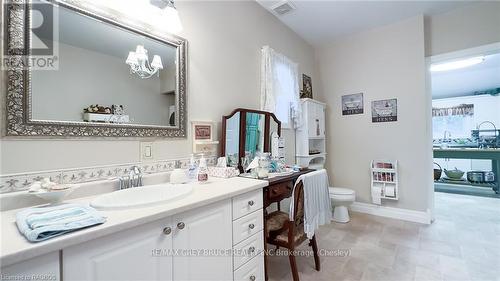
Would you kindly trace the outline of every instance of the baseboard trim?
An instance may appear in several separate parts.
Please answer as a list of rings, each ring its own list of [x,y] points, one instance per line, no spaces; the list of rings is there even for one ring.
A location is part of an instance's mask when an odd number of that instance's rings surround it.
[[[431,214],[429,210],[425,212],[421,211],[417,211],[398,208],[382,206],[371,204],[359,202],[354,202],[350,207],[351,210],[355,212],[363,213],[378,216],[392,218],[407,221],[425,224],[431,224]]]

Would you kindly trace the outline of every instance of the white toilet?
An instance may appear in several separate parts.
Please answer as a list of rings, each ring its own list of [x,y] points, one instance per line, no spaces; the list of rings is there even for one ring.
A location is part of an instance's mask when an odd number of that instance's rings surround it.
[[[332,199],[334,208],[333,213],[333,221],[341,223],[346,223],[350,221],[349,211],[347,207],[352,204],[355,200],[355,191],[347,188],[330,187],[329,190],[330,198]]]

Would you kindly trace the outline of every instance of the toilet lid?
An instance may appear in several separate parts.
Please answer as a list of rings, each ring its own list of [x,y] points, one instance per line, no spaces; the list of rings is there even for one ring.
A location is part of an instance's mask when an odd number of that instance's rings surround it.
[[[330,188],[330,193],[334,194],[343,195],[350,195],[354,194],[354,191],[350,189],[344,188],[343,188],[334,187]]]

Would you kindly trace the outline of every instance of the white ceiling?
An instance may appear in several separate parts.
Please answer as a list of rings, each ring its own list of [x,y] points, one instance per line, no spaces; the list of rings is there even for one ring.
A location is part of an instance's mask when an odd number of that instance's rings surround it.
[[[358,32],[372,28],[397,22],[420,14],[429,15],[443,13],[464,5],[470,4],[471,1],[345,1],[325,0],[321,1],[305,0],[292,0],[291,2],[297,9],[283,16],[278,16],[272,12],[280,20],[308,42],[314,46],[321,45],[332,41],[342,36]],[[269,11],[276,4],[285,1],[267,0],[255,0],[261,5]]]
[[[485,61],[483,63],[461,69],[431,73],[432,85],[432,95],[433,99],[470,95],[477,91],[482,91],[500,87],[500,54],[494,54],[485,57]]]

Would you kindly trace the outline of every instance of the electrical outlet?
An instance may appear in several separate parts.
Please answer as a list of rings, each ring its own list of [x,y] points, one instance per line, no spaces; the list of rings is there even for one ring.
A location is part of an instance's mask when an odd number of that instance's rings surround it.
[[[150,160],[154,159],[154,155],[153,142],[141,142],[140,145],[141,160]]]

